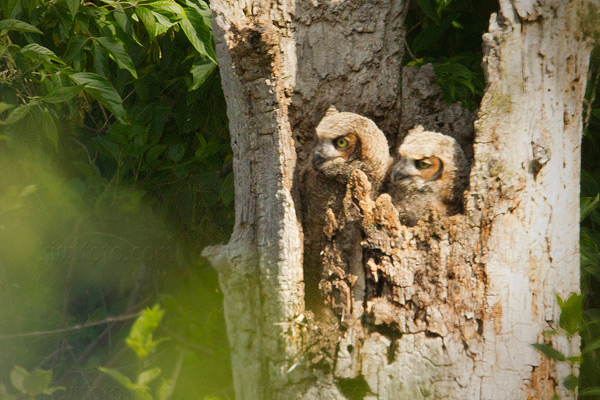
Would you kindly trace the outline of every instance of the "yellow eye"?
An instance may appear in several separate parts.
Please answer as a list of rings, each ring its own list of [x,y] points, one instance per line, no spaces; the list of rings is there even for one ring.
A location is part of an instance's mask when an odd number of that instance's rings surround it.
[[[432,164],[428,161],[424,159],[420,160],[416,160],[415,163],[416,168],[420,170],[426,170],[431,168],[432,166]]]
[[[334,145],[338,148],[344,148],[348,146],[349,144],[349,140],[343,137],[339,137],[334,140]]]

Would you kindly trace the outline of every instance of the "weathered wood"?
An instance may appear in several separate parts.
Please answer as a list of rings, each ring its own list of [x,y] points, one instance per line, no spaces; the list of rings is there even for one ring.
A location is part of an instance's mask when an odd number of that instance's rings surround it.
[[[550,326],[556,327],[559,314],[555,293],[565,296],[579,291],[579,192],[582,101],[584,94],[591,43],[581,34],[580,26],[586,7],[585,1],[543,1],[523,0],[513,2],[501,1],[501,12],[491,17],[489,33],[484,35],[484,62],[488,85],[476,126],[475,157],[468,207],[469,218],[481,229],[481,262],[485,264],[487,278],[486,302],[492,317],[484,323],[482,359],[476,362],[474,372],[481,377],[481,398],[547,398],[556,390],[561,396],[567,396],[561,383],[569,372],[562,364],[548,364],[529,344],[543,341],[542,332]],[[553,343],[567,353],[578,349],[567,349],[558,338]]]
[[[314,335],[306,333],[303,324],[302,246],[301,231],[292,194],[297,151],[302,158],[308,146],[294,147],[292,127],[299,144],[310,142],[314,127],[329,106],[334,104],[341,110],[354,111],[388,123],[390,133],[399,125],[399,88],[403,42],[404,2],[399,0],[379,0],[371,2],[329,1],[320,3],[315,1],[217,0],[210,2],[213,17],[214,35],[228,111],[234,160],[236,221],[233,235],[228,245],[206,249],[204,253],[219,270],[232,357],[236,397],[240,399],[292,399],[307,391],[307,396],[341,396],[330,378],[307,373],[306,347],[314,347]]]
[[[219,270],[232,356],[237,399],[348,399],[347,387],[367,399],[547,399],[556,392],[566,397],[559,384],[570,371],[543,359],[530,345],[544,340],[541,332],[557,323],[559,311],[553,295],[579,291],[578,233],[579,155],[582,104],[590,47],[578,28],[585,0],[502,0],[500,13],[492,15],[489,32],[484,37],[487,86],[473,138],[472,115],[456,106],[444,107],[429,71],[406,71],[415,81],[404,82],[405,94],[399,94],[405,2],[397,0],[379,0],[371,2],[299,0],[211,0],[216,45],[227,103],[234,156],[236,224],[230,243],[204,251]],[[315,325],[304,311],[301,228],[297,216],[296,171],[306,158],[315,126],[330,105],[373,118],[392,142],[415,122],[456,137],[472,160],[470,189],[465,194],[465,213],[448,217],[431,213],[414,227],[402,226],[387,194],[371,199],[365,175],[357,171],[349,185],[342,216],[328,217],[322,288],[340,323]],[[356,285],[358,273],[364,273],[365,289]],[[569,352],[557,338],[553,344]]]

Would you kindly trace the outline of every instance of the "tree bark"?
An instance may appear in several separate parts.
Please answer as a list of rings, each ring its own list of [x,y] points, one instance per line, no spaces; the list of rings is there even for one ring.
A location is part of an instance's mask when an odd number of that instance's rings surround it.
[[[578,29],[585,0],[501,1],[501,10],[490,19],[490,32],[484,35],[487,87],[473,135],[473,117],[459,106],[442,106],[438,88],[423,86],[433,71],[405,69],[401,94],[405,1],[379,0],[370,2],[298,0],[211,0],[215,41],[227,103],[234,157],[236,224],[230,243],[204,250],[219,272],[230,342],[236,399],[338,399],[353,398],[544,399],[561,392],[560,383],[569,372],[542,358],[530,345],[543,340],[542,332],[559,321],[554,292],[564,296],[579,290],[578,224],[579,162],[582,104],[590,47]],[[345,226],[353,226],[362,237],[362,260],[367,283],[360,316],[339,315],[339,325],[326,332],[305,315],[304,302],[301,225],[297,218],[298,201],[295,175],[309,152],[314,128],[330,105],[374,119],[394,147],[414,122],[456,137],[472,160],[470,188],[465,195],[465,213],[449,217],[431,214],[415,227],[402,227],[388,195],[370,199],[366,177],[357,170],[348,186],[342,220],[328,219],[328,246],[324,252],[326,288],[352,287],[352,272],[333,260],[343,259]],[[330,299],[353,296],[324,289]],[[553,344],[568,352],[559,341]]]

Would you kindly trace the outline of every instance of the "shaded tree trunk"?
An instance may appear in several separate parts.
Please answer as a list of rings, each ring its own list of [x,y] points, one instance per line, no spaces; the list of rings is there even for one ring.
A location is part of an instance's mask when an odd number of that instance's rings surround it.
[[[230,243],[204,250],[219,272],[232,355],[236,399],[446,398],[451,399],[502,399],[551,398],[569,371],[540,357],[529,344],[543,340],[542,332],[559,321],[554,294],[568,295],[579,288],[578,224],[579,154],[582,103],[590,48],[579,28],[584,1],[502,1],[500,13],[492,15],[489,32],[484,37],[487,87],[473,135],[473,116],[456,106],[443,106],[439,90],[430,85],[432,70],[405,69],[401,91],[405,4],[402,0],[353,1],[217,0],[211,2],[215,40],[227,102],[234,156],[236,224]],[[470,189],[465,193],[465,213],[446,218],[433,213],[415,227],[402,227],[387,194],[371,200],[364,175],[356,173],[349,185],[342,220],[330,221],[325,259],[335,260],[346,236],[342,226],[353,226],[361,236],[366,286],[362,316],[342,317],[329,333],[305,316],[301,225],[296,212],[302,199],[296,194],[295,175],[309,152],[315,126],[330,105],[372,118],[385,133],[394,148],[414,122],[456,137],[472,160]],[[353,282],[352,269],[325,263],[325,272],[337,270],[325,279]],[[343,294],[325,291],[330,300]]]

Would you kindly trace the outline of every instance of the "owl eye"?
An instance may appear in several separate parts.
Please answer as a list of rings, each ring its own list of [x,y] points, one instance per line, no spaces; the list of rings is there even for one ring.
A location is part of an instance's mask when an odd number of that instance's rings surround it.
[[[349,140],[344,137],[339,137],[335,139],[334,142],[335,147],[340,148],[346,148],[349,144]]]
[[[420,159],[422,160],[415,160],[415,165],[417,169],[421,170],[425,170],[429,169],[433,166],[431,162],[430,162],[425,159]]]

